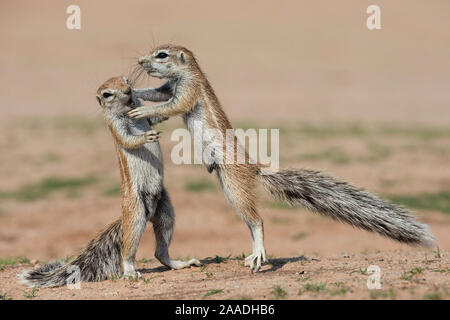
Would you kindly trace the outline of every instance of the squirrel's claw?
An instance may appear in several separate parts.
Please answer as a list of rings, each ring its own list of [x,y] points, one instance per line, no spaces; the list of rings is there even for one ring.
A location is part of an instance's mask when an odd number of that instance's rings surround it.
[[[256,252],[255,252],[246,258],[244,264],[245,266],[249,266],[252,273],[254,272],[258,272],[261,268],[262,262],[267,262],[265,252],[264,250],[256,250]]]

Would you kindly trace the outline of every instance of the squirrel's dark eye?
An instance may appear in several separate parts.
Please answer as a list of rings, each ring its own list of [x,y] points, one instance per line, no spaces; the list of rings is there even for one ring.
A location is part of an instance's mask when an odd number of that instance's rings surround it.
[[[164,52],[160,52],[156,57],[160,59],[164,59],[164,58],[168,57],[168,54]]]
[[[112,94],[107,92],[106,92],[102,94],[103,98],[107,98],[111,96],[112,96]]]

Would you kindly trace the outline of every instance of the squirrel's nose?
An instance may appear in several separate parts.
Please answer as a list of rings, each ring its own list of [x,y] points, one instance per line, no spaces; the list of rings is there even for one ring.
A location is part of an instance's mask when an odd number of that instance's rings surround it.
[[[138,59],[138,63],[141,65],[143,64],[147,61],[146,57],[141,57]]]

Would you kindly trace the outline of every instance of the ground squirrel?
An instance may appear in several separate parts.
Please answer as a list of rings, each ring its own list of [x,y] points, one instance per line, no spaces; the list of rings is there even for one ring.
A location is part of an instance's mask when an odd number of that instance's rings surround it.
[[[222,142],[217,142],[217,154],[210,159],[203,159],[207,164],[208,171],[216,170],[221,185],[227,199],[231,205],[249,226],[253,241],[253,252],[246,260],[252,271],[258,271],[266,258],[263,240],[263,220],[258,214],[256,206],[255,187],[257,180],[261,179],[266,190],[274,197],[294,205],[298,205],[332,218],[369,231],[373,231],[398,241],[413,245],[430,246],[434,244],[434,238],[427,225],[419,223],[403,208],[384,201],[372,194],[344,182],[311,170],[283,170],[275,172],[256,164],[227,164],[221,158]],[[165,45],[156,48],[138,60],[143,69],[151,76],[168,80],[160,89],[141,89],[136,91],[136,97],[149,101],[154,92],[173,94],[169,101],[153,106],[143,106],[132,110],[127,114],[134,119],[158,116],[168,117],[181,115],[190,131],[194,133],[195,126],[201,126],[202,132],[212,129],[223,133],[232,127],[205,75],[200,68],[192,52],[183,47],[172,45]]]
[[[147,119],[134,120],[127,117],[125,113],[129,111],[140,102],[132,97],[131,87],[126,78],[120,77],[113,77],[99,87],[96,97],[103,110],[107,125],[111,132],[114,139],[120,167],[122,203],[122,217],[110,225],[95,238],[88,245],[75,260],[66,264],[57,262],[46,265],[36,270],[28,271],[22,275],[23,282],[30,286],[52,287],[64,285],[72,272],[71,265],[79,268],[81,281],[100,281],[112,276],[139,277],[139,273],[134,270],[135,255],[142,235],[145,230],[147,221],[152,222],[156,239],[156,249],[155,256],[161,263],[171,268],[178,269],[194,265],[201,266],[200,261],[193,259],[185,262],[170,259],[168,249],[172,236],[175,218],[173,208],[168,194],[163,185],[163,174],[162,155],[158,139],[159,131],[152,130],[151,126],[166,119],[158,116]],[[150,98],[155,99],[162,98],[157,93]]]

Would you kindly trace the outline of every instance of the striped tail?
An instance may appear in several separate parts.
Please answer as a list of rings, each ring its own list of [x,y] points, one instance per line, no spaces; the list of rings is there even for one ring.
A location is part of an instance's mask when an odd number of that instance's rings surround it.
[[[435,239],[427,225],[417,222],[414,217],[404,208],[385,201],[370,193],[352,186],[346,182],[340,181],[315,171],[305,170],[282,170],[278,172],[271,172],[266,169],[261,169],[261,179],[266,190],[274,197],[295,206],[302,206],[314,212],[368,231],[375,232],[395,240],[409,245],[430,247],[435,245]]]
[[[54,287],[66,285],[72,281],[78,279],[83,282],[96,281],[101,281],[113,276],[119,277],[122,273],[122,269],[121,264],[122,258],[121,254],[122,250],[122,220],[118,219],[99,233],[97,237],[90,241],[88,245],[80,254],[76,259],[69,263],[65,264],[59,261],[47,264],[35,270],[26,271],[20,276],[22,284],[32,287],[36,286],[41,287]]]

